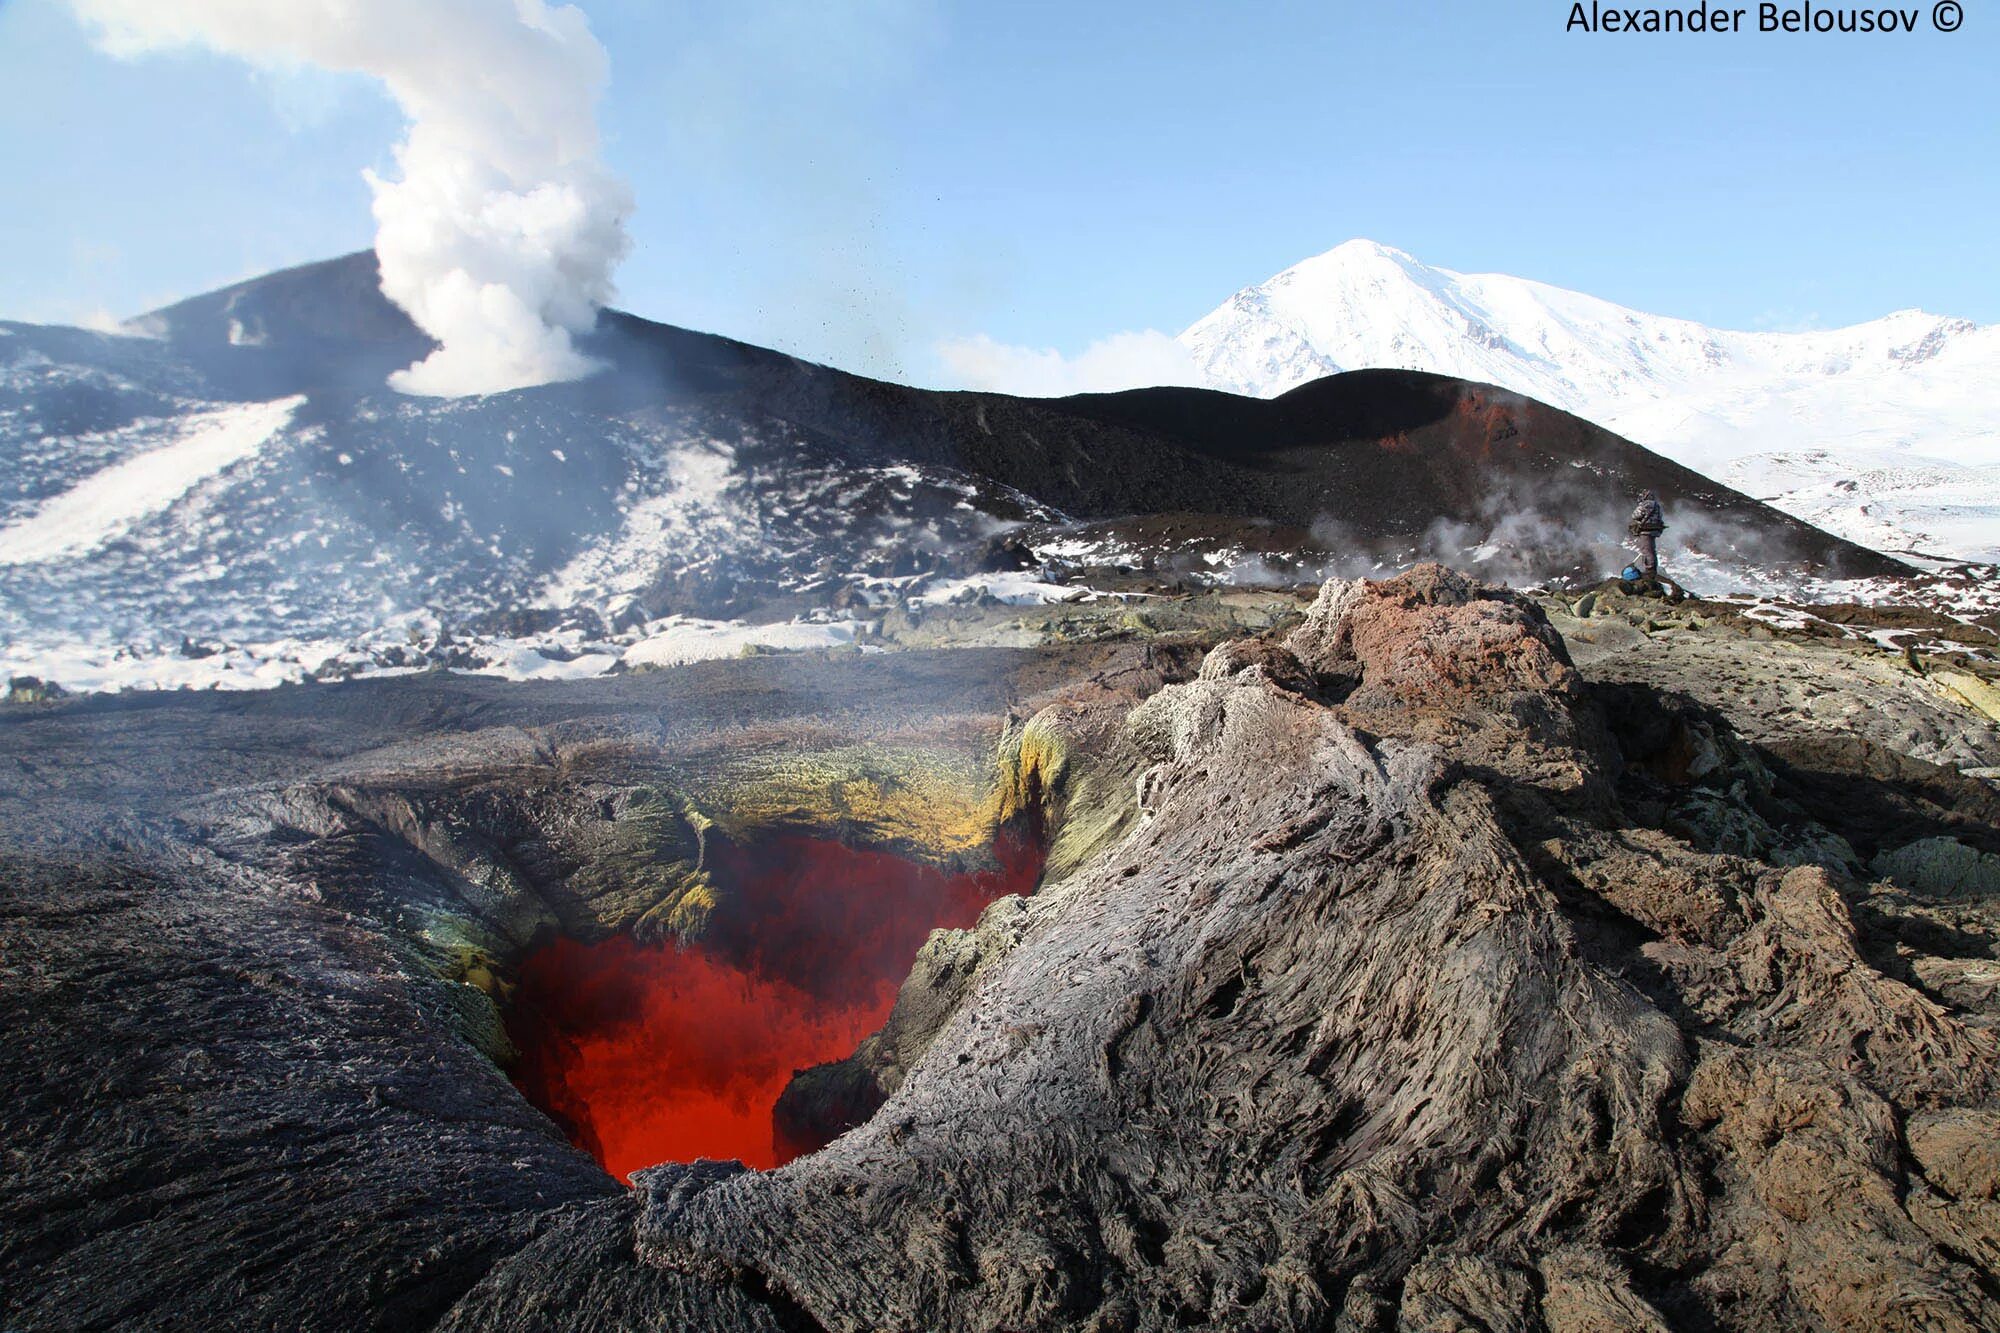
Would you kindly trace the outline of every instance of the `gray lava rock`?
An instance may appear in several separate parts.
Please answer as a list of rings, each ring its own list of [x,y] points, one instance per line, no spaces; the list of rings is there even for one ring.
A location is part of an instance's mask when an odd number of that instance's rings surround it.
[[[134,807],[122,854],[89,860],[0,847],[0,1059],[9,1168],[0,1187],[0,1293],[8,1326],[775,1330],[1473,1329],[1982,1330],[1999,1326],[2000,1182],[1990,1145],[2000,1118],[2000,911],[1986,892],[1859,883],[1846,867],[1938,836],[1984,851],[1999,834],[1990,786],[1854,739],[1759,751],[1702,704],[1586,680],[1536,605],[1433,568],[1388,582],[1330,586],[1290,639],[1217,648],[1190,680],[1091,659],[1020,707],[1014,797],[1035,800],[1066,860],[1042,890],[926,947],[889,1024],[858,1057],[794,1086],[809,1107],[816,1079],[848,1080],[881,1106],[826,1148],[769,1173],[704,1162],[645,1171],[625,1195],[511,1093],[412,941],[440,913],[510,923],[554,881],[524,849],[592,825],[587,801],[636,761],[596,714],[567,731],[503,727],[505,702],[468,709],[489,732],[376,752],[366,822],[338,802],[359,787],[356,759],[316,780]],[[645,701],[680,746],[716,745],[786,664],[711,664],[708,701],[628,678],[539,699]],[[875,659],[816,666],[817,729],[920,668]],[[105,711],[11,723],[50,746]],[[481,687],[426,680],[369,696],[436,702]],[[74,802],[109,769],[46,776]],[[478,840],[441,817],[479,799]]]

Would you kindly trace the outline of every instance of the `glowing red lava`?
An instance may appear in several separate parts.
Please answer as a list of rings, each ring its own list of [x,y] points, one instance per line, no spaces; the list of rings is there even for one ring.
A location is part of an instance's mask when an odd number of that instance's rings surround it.
[[[719,850],[710,862],[725,899],[703,940],[686,948],[616,936],[592,946],[561,937],[526,957],[508,1018],[508,1034],[521,1055],[512,1075],[517,1087],[616,1177],[665,1161],[737,1157],[753,1167],[777,1166],[790,1157],[775,1144],[771,1110],[795,1071],[846,1056],[886,1019],[918,948],[932,928],[969,926],[986,904],[1005,894],[1032,892],[1043,858],[1034,841],[1008,836],[995,847],[998,871],[955,875],[892,855],[799,836]]]

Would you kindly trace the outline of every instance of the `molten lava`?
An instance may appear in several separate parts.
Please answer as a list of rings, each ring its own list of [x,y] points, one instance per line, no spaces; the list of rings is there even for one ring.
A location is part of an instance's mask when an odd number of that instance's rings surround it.
[[[986,904],[1005,894],[1031,892],[1041,870],[1042,852],[1032,840],[1007,836],[995,846],[998,871],[956,875],[888,854],[795,835],[748,847],[725,846],[710,860],[723,900],[702,940],[685,947],[617,936],[592,945],[561,937],[525,958],[507,1024],[520,1058],[512,1074],[517,1087],[616,1177],[671,1159],[737,1158],[754,1167],[777,1166],[790,1156],[774,1142],[772,1108],[795,1071],[846,1056],[886,1019],[917,950],[932,928],[969,926]]]

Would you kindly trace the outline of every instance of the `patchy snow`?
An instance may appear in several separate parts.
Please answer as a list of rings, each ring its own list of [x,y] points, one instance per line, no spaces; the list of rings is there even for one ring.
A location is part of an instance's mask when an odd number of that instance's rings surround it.
[[[741,484],[733,450],[720,442],[704,441],[662,448],[649,469],[664,481],[658,493],[636,500],[626,511],[621,530],[612,540],[589,547],[550,577],[535,598],[534,605],[553,608],[581,605],[608,605],[622,596],[641,591],[659,575],[664,556],[696,557],[747,524],[750,515],[732,501],[732,491]]]
[[[70,641],[36,644],[31,657],[18,660],[11,650],[0,661],[0,670],[10,677],[32,675],[74,694],[198,690],[258,690],[302,681],[343,649],[338,645],[273,644],[230,646],[192,657],[176,649]]]
[[[675,617],[649,625],[646,636],[623,652],[626,666],[659,668],[744,655],[746,651],[800,651],[841,646],[854,643],[857,627],[853,622],[796,622],[755,625]]]
[[[73,694],[176,690],[252,690],[316,680],[366,679],[436,670],[522,681],[582,680],[601,676],[621,667],[664,667],[741,655],[747,651],[796,651],[852,644],[859,628],[854,622],[749,624],[676,618],[656,622],[616,640],[593,640],[574,629],[521,638],[413,635],[411,626],[375,632],[351,641],[286,639],[246,644],[135,645],[73,640],[49,641],[0,649],[0,680],[31,675]]]
[[[1767,453],[1736,460],[1723,469],[1718,479],[1807,521],[1859,543],[1900,555],[1949,556],[1981,562],[2000,562],[2000,464],[1976,466],[1889,452],[1816,450],[1797,453]]]
[[[934,582],[910,600],[919,606],[939,606],[977,601],[984,596],[1006,605],[1034,605],[1079,600],[1090,595],[1088,590],[1046,581],[1027,572],[991,572]]]
[[[87,553],[115,540],[141,521],[168,508],[204,480],[251,456],[287,423],[305,399],[301,396],[271,402],[250,404],[195,414],[179,422],[179,439],[106,467],[43,502],[33,514],[0,530],[0,564],[36,563]]]
[[[1745,618],[1759,621],[1780,629],[1801,630],[1813,621],[1814,617],[1799,608],[1779,604],[1763,603],[1747,604],[1742,612]]]
[[[569,655],[558,650],[551,656],[551,644],[501,641],[476,649],[481,659],[478,664],[455,669],[467,674],[492,675],[515,681],[588,679],[603,675],[614,668],[620,660],[615,648],[599,647]]]

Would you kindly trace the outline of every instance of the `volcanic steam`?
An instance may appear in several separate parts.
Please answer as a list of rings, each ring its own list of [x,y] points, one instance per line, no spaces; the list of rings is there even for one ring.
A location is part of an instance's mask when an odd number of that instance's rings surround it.
[[[69,0],[107,49],[121,56],[196,45],[277,69],[306,64],[380,79],[410,120],[395,153],[400,179],[366,176],[373,191],[382,291],[440,345],[428,358],[389,377],[392,387],[413,394],[441,396],[480,394],[583,376],[596,365],[573,346],[572,335],[589,330],[611,292],[610,274],[625,252],[629,190],[600,163],[595,103],[608,78],[608,59],[579,8],[528,0]]]
[[[512,1074],[517,1087],[617,1178],[662,1161],[736,1158],[753,1167],[772,1168],[797,1153],[774,1139],[772,1108],[796,1071],[846,1056],[885,1021],[918,949],[933,928],[970,926],[986,904],[1006,894],[1033,891],[1043,854],[1034,842],[1009,835],[995,846],[998,870],[959,875],[885,853],[799,836],[712,851],[711,868],[723,890],[723,904],[700,941],[641,943],[623,934],[592,945],[561,937],[525,958],[507,1025],[520,1058]]]

